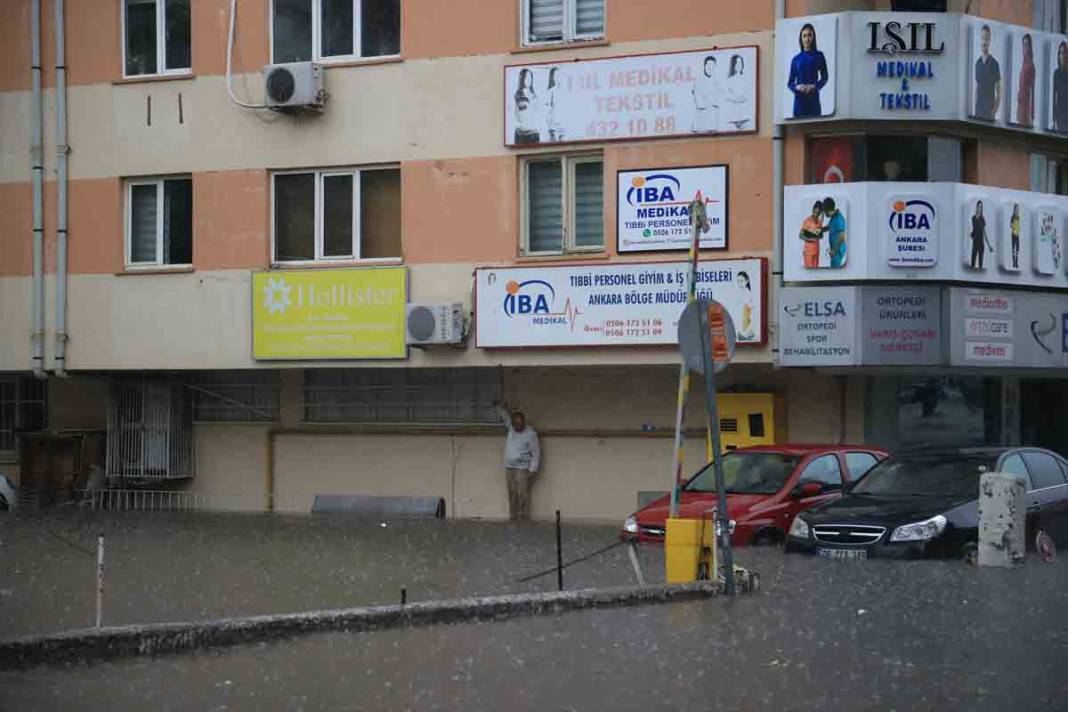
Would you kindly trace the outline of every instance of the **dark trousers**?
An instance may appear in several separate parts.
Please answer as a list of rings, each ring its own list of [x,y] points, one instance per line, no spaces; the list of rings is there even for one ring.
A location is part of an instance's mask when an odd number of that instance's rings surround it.
[[[972,246],[970,266],[973,269],[983,270],[984,249],[983,240],[972,238]]]

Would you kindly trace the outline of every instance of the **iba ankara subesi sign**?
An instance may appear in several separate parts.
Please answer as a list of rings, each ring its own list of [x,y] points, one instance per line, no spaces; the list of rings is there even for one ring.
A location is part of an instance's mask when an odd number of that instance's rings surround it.
[[[776,26],[776,115],[780,122],[831,120],[943,120],[975,122],[1031,132],[1068,133],[1068,37],[973,16],[949,13],[847,12],[779,20]]]
[[[1068,259],[1065,242],[1068,225],[1068,198],[1031,192],[952,183],[869,182],[814,184],[784,188],[783,265],[786,282],[912,281],[955,282],[1068,290]]]
[[[687,288],[688,262],[668,262],[548,267],[486,267],[476,271],[476,345],[483,348],[640,345],[676,344],[678,319],[688,300]],[[736,326],[738,345],[758,345],[766,342],[765,310],[766,261],[761,258],[701,260],[697,274],[697,296],[715,300],[724,305]]]
[[[527,64],[504,67],[504,144],[517,146],[694,135],[716,133],[745,133],[757,131],[757,101],[758,49],[752,46]]]
[[[403,358],[407,356],[405,341],[405,310],[407,298],[407,269],[403,267],[314,270],[293,270],[281,272],[257,272],[252,274],[252,304],[253,358],[260,360],[358,359]]]

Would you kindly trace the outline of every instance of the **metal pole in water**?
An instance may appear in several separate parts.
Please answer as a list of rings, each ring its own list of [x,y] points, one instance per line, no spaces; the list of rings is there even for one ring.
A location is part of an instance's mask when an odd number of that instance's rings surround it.
[[[103,610],[104,584],[104,536],[102,532],[98,536],[96,591],[96,617],[95,626],[99,628],[102,624]]]
[[[556,538],[557,575],[558,587],[558,591],[563,591],[563,576],[562,553],[561,520],[560,510],[556,510],[555,516]]]
[[[400,605],[402,606],[406,605],[407,596],[406,587],[401,587],[401,594]]]

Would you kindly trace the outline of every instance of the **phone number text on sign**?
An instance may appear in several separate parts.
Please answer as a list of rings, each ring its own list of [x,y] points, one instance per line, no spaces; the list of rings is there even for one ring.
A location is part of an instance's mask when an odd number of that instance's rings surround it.
[[[647,264],[628,264],[582,267],[482,268],[477,271],[476,324],[478,347],[487,348],[550,346],[646,345],[676,343],[678,318],[688,299],[687,286],[688,263],[682,262]],[[739,343],[759,344],[764,342],[764,259],[703,260],[698,271],[698,296],[723,302],[736,325]]]

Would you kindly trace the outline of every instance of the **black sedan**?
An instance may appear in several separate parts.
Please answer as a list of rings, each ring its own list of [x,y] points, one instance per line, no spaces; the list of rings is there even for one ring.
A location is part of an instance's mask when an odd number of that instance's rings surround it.
[[[980,473],[990,470],[1021,475],[1027,484],[1026,503],[1027,543],[1048,560],[1055,557],[1057,545],[1068,546],[1068,461],[1051,451],[1030,447],[987,447],[979,448],[931,449],[906,452],[883,460],[846,491],[844,497],[796,516],[787,538],[786,550],[837,558],[895,557],[904,558],[974,556],[978,538],[978,494]]]

